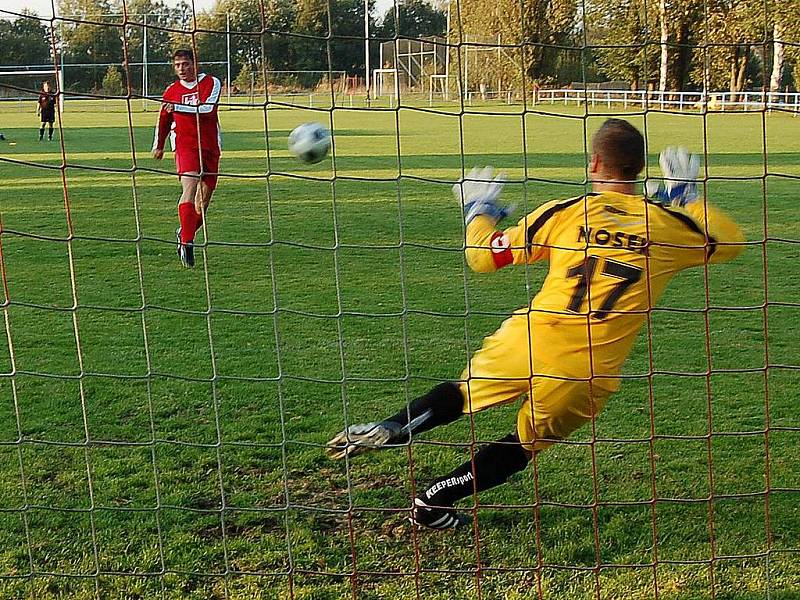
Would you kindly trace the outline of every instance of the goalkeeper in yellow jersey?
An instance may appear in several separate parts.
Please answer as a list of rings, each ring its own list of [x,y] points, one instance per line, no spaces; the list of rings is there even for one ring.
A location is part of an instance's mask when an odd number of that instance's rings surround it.
[[[481,273],[542,260],[550,262],[547,277],[531,304],[514,312],[471,358],[458,383],[443,383],[384,421],[349,426],[328,443],[328,455],[337,459],[374,449],[405,444],[420,433],[475,412],[523,398],[514,433],[476,451],[473,459],[434,481],[413,501],[412,522],[435,529],[453,528],[465,520],[453,507],[457,501],[505,482],[513,474],[524,469],[534,453],[566,437],[600,412],[609,396],[619,388],[619,374],[643,322],[673,276],[683,269],[732,259],[742,251],[744,239],[739,227],[725,214],[702,199],[695,187],[700,161],[682,148],[667,148],[659,157],[665,184],[650,191],[649,198],[636,194],[636,181],[645,164],[644,137],[625,120],[608,119],[594,135],[589,169],[593,191],[585,196],[547,202],[504,231],[495,226],[509,211],[497,204],[503,183],[502,175],[493,179],[491,168],[475,169],[453,189],[463,206],[466,224],[466,257],[470,268]]]

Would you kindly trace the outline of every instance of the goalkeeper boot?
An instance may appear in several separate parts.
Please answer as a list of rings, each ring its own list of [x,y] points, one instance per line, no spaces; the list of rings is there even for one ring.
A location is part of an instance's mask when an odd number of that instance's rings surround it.
[[[402,434],[404,429],[398,424],[391,421],[383,421],[364,424],[354,424],[338,434],[327,443],[326,454],[332,459],[336,460],[393,445],[401,444],[408,441],[408,437]]]
[[[412,516],[408,518],[413,524],[418,526],[436,530],[440,530],[453,529],[464,525],[468,523],[468,519],[465,515],[458,513],[455,509],[444,507],[430,506],[422,499],[418,497],[414,501],[414,507],[412,511]]]

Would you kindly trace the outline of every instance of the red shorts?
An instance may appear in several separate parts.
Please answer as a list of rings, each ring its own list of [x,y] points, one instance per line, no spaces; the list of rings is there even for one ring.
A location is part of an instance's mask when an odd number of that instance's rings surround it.
[[[195,149],[182,151],[179,150],[175,152],[175,158],[177,170],[179,176],[190,172],[203,173],[201,180],[213,191],[216,187],[218,175],[220,153],[204,150],[199,152]]]

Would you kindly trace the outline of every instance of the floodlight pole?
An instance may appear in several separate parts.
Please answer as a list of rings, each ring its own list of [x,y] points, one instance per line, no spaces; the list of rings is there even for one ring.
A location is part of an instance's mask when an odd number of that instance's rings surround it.
[[[229,106],[231,103],[231,55],[230,32],[230,13],[226,12],[226,44],[227,66],[227,99]]]
[[[58,77],[59,81],[59,108],[63,114],[64,109],[65,93],[65,58],[66,54],[62,46],[60,49]]]
[[[369,105],[370,99],[370,70],[369,25],[369,0],[364,0],[365,20],[364,19],[365,39],[365,72],[366,100]]]
[[[148,44],[147,27],[148,15],[145,13],[143,23],[143,37],[142,60],[143,65],[142,74],[142,96],[145,100],[145,111],[147,107],[146,101],[148,94]]]
[[[464,47],[464,79],[463,98],[465,102],[468,97],[469,83],[468,79],[469,71],[469,48],[468,42],[469,34],[464,34],[467,39],[467,43]]]
[[[448,0],[446,20],[446,44],[445,67],[445,99],[449,101],[449,82],[450,60],[450,38],[451,16],[451,2]]]
[[[63,21],[59,21],[59,28],[61,40],[58,49],[58,64],[56,68],[58,80],[58,104],[60,113],[64,113],[65,87],[65,58],[66,54],[64,46]]]

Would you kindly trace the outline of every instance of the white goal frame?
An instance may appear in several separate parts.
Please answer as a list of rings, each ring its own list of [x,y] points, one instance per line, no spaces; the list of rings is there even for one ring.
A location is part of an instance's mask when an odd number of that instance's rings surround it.
[[[63,71],[52,69],[48,70],[30,69],[3,70],[0,66],[0,77],[5,76],[38,75],[53,77],[56,79],[56,88],[55,90],[59,111],[63,111],[64,96],[62,92],[64,87]],[[36,91],[32,91],[32,93],[37,94],[38,90]]]
[[[390,95],[394,97],[395,101],[399,103],[399,71],[395,68],[382,68],[372,70],[372,88],[374,91],[374,99],[384,95],[384,90],[383,75],[392,73],[394,82],[394,89]]]

